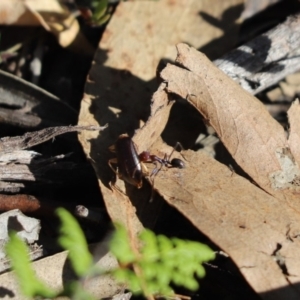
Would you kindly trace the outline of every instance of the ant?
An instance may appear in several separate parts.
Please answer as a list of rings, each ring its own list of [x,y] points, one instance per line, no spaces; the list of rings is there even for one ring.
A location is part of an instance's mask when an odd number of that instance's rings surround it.
[[[139,154],[139,158],[141,162],[146,163],[154,163],[155,167],[152,172],[151,171],[150,177],[155,176],[161,169],[164,166],[168,168],[176,168],[181,169],[185,168],[185,164],[182,160],[178,158],[173,158],[170,162],[170,158],[175,150],[179,145],[182,150],[182,146],[178,141],[169,156],[165,153],[164,158],[161,158],[155,155],[151,155],[149,151],[145,151]],[[160,165],[159,169],[158,167],[158,162]]]
[[[143,177],[151,177],[156,175],[160,171],[163,166],[170,168],[179,168],[181,169],[185,167],[184,163],[181,159],[175,158],[170,161],[170,159],[176,147],[180,146],[182,147],[180,143],[177,143],[173,149],[170,155],[165,154],[164,158],[161,158],[155,155],[151,155],[149,151],[145,151],[138,155],[136,148],[131,138],[126,134],[120,135],[115,144],[109,148],[113,152],[115,152],[117,157],[109,160],[108,163],[111,169],[117,174],[120,179],[122,179],[128,183],[137,187],[138,189],[142,187],[143,181],[142,182]],[[150,176],[147,167],[143,164],[152,162],[156,165],[155,169],[151,172]],[[116,163],[118,166],[118,171],[111,165]],[[156,166],[160,162],[160,167]],[[152,189],[153,187],[153,181],[152,183]]]

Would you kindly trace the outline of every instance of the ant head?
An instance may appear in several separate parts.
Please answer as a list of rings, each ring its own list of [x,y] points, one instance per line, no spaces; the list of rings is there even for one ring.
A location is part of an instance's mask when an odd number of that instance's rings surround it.
[[[151,161],[150,153],[147,151],[143,151],[143,152],[139,154],[139,157],[140,161],[145,162],[149,161],[150,159]]]

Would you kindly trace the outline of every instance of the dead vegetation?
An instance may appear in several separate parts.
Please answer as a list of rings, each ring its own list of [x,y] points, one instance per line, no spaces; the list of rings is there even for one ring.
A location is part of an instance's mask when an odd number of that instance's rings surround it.
[[[299,4],[290,0],[283,11],[280,1],[258,1],[233,0],[229,1],[172,1],[162,0],[157,1],[131,1],[119,3],[106,26],[88,73],[80,106],[78,122],[79,128],[101,128],[108,123],[108,128],[102,131],[83,130],[79,134],[79,141],[95,172],[102,197],[108,214],[112,221],[123,223],[133,238],[146,226],[161,231],[173,225],[164,223],[173,219],[165,216],[166,202],[183,215],[183,237],[190,236],[185,230],[192,228],[189,222],[219,251],[223,251],[239,270],[234,276],[240,280],[240,273],[256,294],[263,299],[299,299],[300,274],[299,237],[300,232],[299,201],[300,156],[299,151],[299,76],[296,72],[300,69],[300,25]],[[176,142],[180,142],[186,150],[174,153],[172,157],[184,159],[187,168],[181,169],[163,167],[154,178],[155,199],[151,203],[151,186],[145,182],[140,190],[118,179],[114,183],[113,174],[107,163],[113,156],[108,149],[124,132],[131,135],[139,153],[147,151],[160,157],[170,153]],[[41,103],[28,100],[31,112],[24,115],[26,104],[19,104],[18,111],[11,107],[0,110],[7,115],[3,122],[14,124],[7,109],[33,120],[21,126],[24,131],[45,128],[47,124],[64,125],[74,119],[74,111],[68,105],[58,104],[64,112],[57,120],[49,118],[49,110],[56,114],[54,109],[44,107],[39,114],[32,109]],[[86,283],[98,298],[113,297],[121,287],[109,281],[110,289],[102,289],[108,282]],[[40,270],[57,259],[56,271],[62,270],[66,254],[58,254],[34,263],[40,276],[44,276]],[[221,292],[218,299],[229,295],[238,298],[256,299],[255,295],[244,282],[239,290]],[[111,254],[102,255],[101,242],[99,265],[107,264]],[[23,190],[13,182],[10,198]],[[15,289],[9,278],[3,286],[9,289]],[[62,45],[70,44],[78,50],[78,44],[67,39]],[[0,149],[7,146],[10,139],[1,139]],[[23,139],[27,142],[35,133],[26,133]],[[59,42],[64,37],[55,30],[54,34]],[[52,285],[59,286],[63,283],[56,280],[54,275]],[[89,52],[91,48],[89,44],[79,50]],[[214,275],[211,281],[217,285],[218,276]],[[37,179],[30,163],[30,175]],[[2,274],[2,280],[7,280],[11,274]],[[40,18],[44,15],[38,9],[35,13]],[[216,262],[216,268],[221,271],[225,269]],[[42,24],[48,30],[55,27],[48,25]],[[9,180],[1,178],[1,186]],[[18,151],[30,146],[13,148]],[[44,163],[54,163],[49,157]],[[174,224],[174,228],[179,229],[181,224]],[[150,170],[156,166],[147,164]],[[65,15],[63,23],[70,18]],[[6,100],[6,107],[12,103]],[[71,119],[64,120],[64,114]],[[258,28],[253,25],[258,24],[263,28]]]

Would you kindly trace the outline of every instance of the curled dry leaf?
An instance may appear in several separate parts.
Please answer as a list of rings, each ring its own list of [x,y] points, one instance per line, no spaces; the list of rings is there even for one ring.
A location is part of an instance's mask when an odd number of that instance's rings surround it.
[[[168,91],[177,94],[186,99],[199,111],[215,130],[223,143],[236,161],[243,169],[258,185],[269,193],[279,198],[285,198],[289,199],[298,197],[298,186],[292,182],[297,182],[299,175],[298,168],[290,157],[290,151],[284,130],[280,124],[272,118],[264,106],[254,97],[245,91],[211,63],[203,54],[183,44],[179,44],[177,62],[187,69],[184,69],[171,65],[164,69],[161,75],[168,83]],[[299,210],[293,203],[295,209]]]
[[[223,143],[236,161],[261,187],[269,191],[272,187],[269,178],[269,174],[281,168],[275,153],[276,150],[285,148],[286,144],[286,140],[283,128],[269,114],[261,102],[242,89],[208,60],[205,55],[183,44],[179,44],[177,48],[178,52],[177,62],[187,68],[187,70],[171,65],[164,69],[161,76],[168,82],[168,91],[178,94],[194,106],[204,117],[214,129]]]
[[[284,176],[290,171],[298,172],[297,158],[297,146],[299,120],[296,113],[300,109],[297,101],[288,113],[291,123],[291,135],[288,143],[283,129],[267,112],[262,104],[215,67],[204,55],[184,44],[179,44],[177,62],[185,68],[169,65],[160,73],[167,84],[167,91],[179,95],[195,107],[213,127],[228,150],[236,161],[256,182],[262,189],[234,173],[228,168],[201,152],[184,152],[187,162],[187,168],[183,170],[169,169],[160,171],[155,180],[155,187],[164,198],[184,214],[198,228],[230,255],[253,288],[265,299],[299,298],[300,291],[296,288],[299,283],[300,269],[299,241],[300,225],[297,179],[296,174],[288,187],[273,187],[281,181],[292,179]],[[281,176],[275,177],[276,172],[281,172]]]

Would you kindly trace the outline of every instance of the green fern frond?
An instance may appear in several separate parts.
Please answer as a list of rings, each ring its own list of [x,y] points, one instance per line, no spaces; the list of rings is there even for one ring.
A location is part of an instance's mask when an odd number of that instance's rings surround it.
[[[57,208],[56,212],[59,217],[61,221],[60,232],[60,236],[58,240],[59,243],[64,249],[69,250],[69,258],[73,268],[75,272],[78,276],[85,276],[89,272],[92,267],[92,263],[93,261],[92,256],[89,251],[88,246],[84,234],[75,218],[66,210],[62,208]]]
[[[145,230],[140,234],[140,239],[142,246],[138,257],[130,246],[130,240],[125,228],[117,224],[117,229],[111,243],[111,251],[122,264],[127,263],[126,269],[115,270],[114,274],[120,280],[126,283],[133,292],[143,292],[146,296],[150,294],[170,294],[172,291],[170,287],[171,283],[182,286],[191,290],[196,290],[199,286],[197,281],[194,276],[203,277],[206,273],[201,263],[214,259],[216,254],[207,246],[200,243],[173,238],[170,239],[162,235],[156,236],[151,230]],[[134,270],[139,270],[139,274],[135,274]]]
[[[54,298],[58,293],[48,287],[39,279],[37,277],[32,267],[29,259],[27,246],[25,244],[17,235],[14,231],[10,235],[10,239],[6,245],[6,250],[7,256],[11,259],[11,263],[12,267],[15,272],[20,288],[23,294],[28,297],[32,297],[39,296],[45,298]]]

